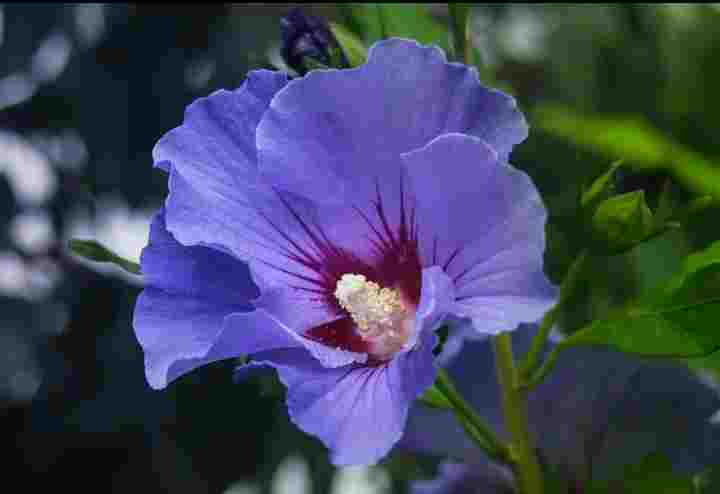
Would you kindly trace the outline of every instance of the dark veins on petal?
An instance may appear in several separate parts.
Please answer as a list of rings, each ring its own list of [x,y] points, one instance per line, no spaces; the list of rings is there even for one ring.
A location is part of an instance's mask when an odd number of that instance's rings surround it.
[[[278,246],[285,257],[316,273],[315,278],[265,262],[268,266],[281,271],[298,280],[298,284],[290,287],[311,294],[313,300],[323,303],[338,315],[345,316],[332,322],[306,330],[305,336],[328,346],[361,353],[368,353],[368,343],[359,336],[349,315],[339,304],[334,294],[338,282],[345,273],[360,274],[381,286],[399,290],[406,304],[416,307],[420,299],[422,267],[418,251],[418,243],[414,208],[408,210],[402,181],[400,187],[400,217],[398,226],[393,226],[389,220],[378,184],[376,184],[376,198],[372,204],[376,218],[371,218],[359,208],[354,208],[368,226],[367,237],[373,245],[373,258],[365,260],[344,248],[333,243],[321,226],[302,217],[280,191],[276,191],[279,199],[309,240],[308,245],[304,245],[270,220],[266,215],[261,214],[286,245]]]

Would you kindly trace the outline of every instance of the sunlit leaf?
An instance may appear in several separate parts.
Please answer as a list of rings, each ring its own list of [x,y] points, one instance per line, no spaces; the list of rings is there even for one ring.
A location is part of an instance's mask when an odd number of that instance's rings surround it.
[[[628,164],[640,170],[663,170],[668,172],[687,187],[700,195],[708,195],[720,199],[720,166],[681,145],[654,127],[642,117],[638,115],[626,116],[617,115],[609,117],[601,116],[580,115],[567,108],[551,105],[542,105],[534,113],[534,124],[547,132],[570,140],[577,146],[615,158],[627,160]]]

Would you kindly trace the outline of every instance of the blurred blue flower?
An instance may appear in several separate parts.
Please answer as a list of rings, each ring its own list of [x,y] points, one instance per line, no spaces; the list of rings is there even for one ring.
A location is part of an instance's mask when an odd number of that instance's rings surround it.
[[[623,467],[637,463],[646,455],[658,452],[666,456],[679,472],[697,473],[720,456],[720,428],[710,420],[720,407],[720,396],[701,379],[681,365],[641,359],[609,349],[597,347],[578,347],[563,351],[553,373],[529,395],[530,424],[542,463],[552,467],[578,493],[592,478],[607,479],[621,472]],[[417,494],[460,494],[465,492],[514,493],[511,472],[481,455],[449,415],[418,407],[411,416],[401,446],[417,451],[453,457],[455,461],[443,464],[436,480],[416,482],[413,492]],[[459,388],[496,430],[503,430],[501,407],[489,342],[468,343],[449,368]],[[526,351],[537,327],[527,326],[515,332],[514,344],[518,353]]]
[[[218,91],[189,105],[182,125],[166,134],[154,148],[155,165],[169,173],[169,197],[153,222],[149,243],[140,258],[146,285],[136,304],[134,327],[146,358],[146,375],[151,387],[162,388],[180,375],[211,361],[249,354],[255,361],[239,373],[258,366],[273,366],[286,386],[289,416],[301,429],[320,438],[330,448],[334,464],[369,464],[384,456],[402,435],[411,402],[433,383],[436,371],[433,362],[434,330],[448,318],[470,320],[478,334],[493,334],[539,318],[554,301],[555,291],[542,272],[546,213],[537,191],[526,174],[506,164],[512,146],[526,138],[527,127],[512,98],[481,86],[475,69],[448,62],[440,49],[393,38],[372,46],[367,64],[351,70],[318,70],[290,82],[282,72],[254,71],[238,91]]]

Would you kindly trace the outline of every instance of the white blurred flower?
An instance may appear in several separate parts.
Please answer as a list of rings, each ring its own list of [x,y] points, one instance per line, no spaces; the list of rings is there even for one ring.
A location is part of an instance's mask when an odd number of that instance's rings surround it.
[[[0,131],[0,172],[5,174],[19,203],[24,206],[40,206],[48,200],[55,194],[58,185],[56,175],[47,157],[33,146],[26,140],[14,132]]]
[[[106,5],[97,3],[82,3],[74,5],[75,15],[75,27],[78,39],[83,47],[89,47],[95,45],[101,38],[105,32],[106,22]]]
[[[67,35],[61,32],[57,32],[50,35],[42,42],[32,58],[30,66],[32,76],[35,81],[41,83],[47,83],[52,81],[59,77],[65,69],[69,61],[72,50],[72,44]]]
[[[285,459],[278,467],[273,477],[271,490],[272,494],[312,494],[312,480],[308,464],[302,457],[294,455]]]
[[[9,251],[0,251],[0,295],[32,301],[42,300],[49,295],[61,278],[61,274],[56,264],[47,258],[40,258],[33,261],[25,261],[16,253]]]
[[[15,245],[28,254],[40,254],[47,251],[54,241],[55,237],[54,229],[50,216],[46,210],[30,210],[19,214],[14,217],[9,227],[9,235]]]
[[[380,467],[345,467],[337,470],[332,480],[330,494],[391,494],[391,480],[389,474]],[[274,473],[271,483],[270,494],[312,494],[312,476],[306,460],[298,455],[291,455],[282,461]],[[233,484],[222,494],[260,494],[262,490],[259,484],[241,481]]]
[[[391,480],[389,475],[385,470],[380,467],[346,467],[338,470],[334,476],[331,488],[331,494],[390,494],[391,490]]]

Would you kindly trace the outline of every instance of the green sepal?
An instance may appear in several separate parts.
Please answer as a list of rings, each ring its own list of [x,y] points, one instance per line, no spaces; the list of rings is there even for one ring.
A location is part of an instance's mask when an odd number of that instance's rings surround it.
[[[615,172],[619,169],[622,164],[622,160],[618,160],[612,164],[608,170],[592,182],[588,188],[584,190],[581,196],[581,205],[582,209],[592,214],[597,206],[603,201],[611,197],[615,192],[615,185],[614,178]]]
[[[347,29],[341,25],[331,22],[330,24],[330,29],[344,52],[351,67],[356,67],[362,65],[367,61],[368,52],[363,42]]]

